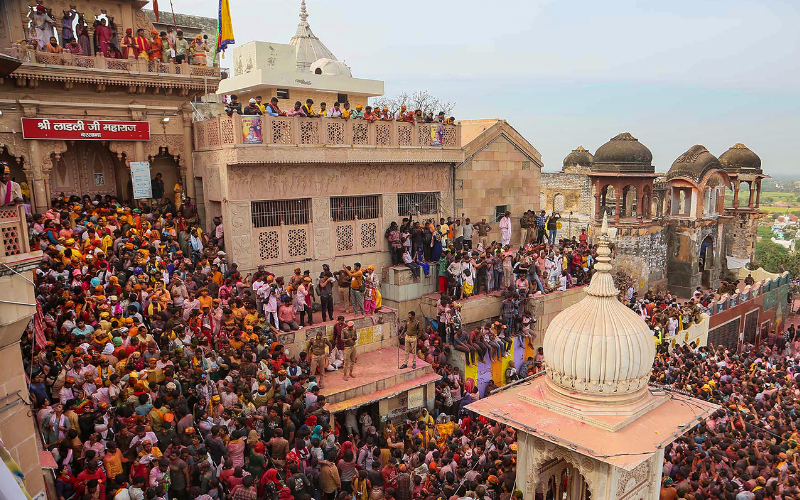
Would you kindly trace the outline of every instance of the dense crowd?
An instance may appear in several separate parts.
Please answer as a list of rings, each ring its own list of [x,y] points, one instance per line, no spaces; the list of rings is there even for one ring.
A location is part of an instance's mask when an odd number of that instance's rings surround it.
[[[158,211],[162,203],[134,208],[111,197],[53,199],[52,209],[30,220],[32,244],[45,253],[35,278],[36,295],[43,312],[42,339],[25,338],[26,369],[31,373],[30,390],[46,449],[51,451],[57,463],[56,486],[59,500],[113,498],[118,500],[191,499],[250,499],[451,498],[509,499],[515,491],[515,431],[469,414],[462,408],[478,396],[476,387],[466,387],[458,370],[447,365],[438,332],[426,326],[410,356],[428,359],[440,375],[434,412],[423,410],[386,424],[363,408],[332,416],[320,391],[326,371],[343,366],[336,353],[347,352],[354,339],[353,323],[339,318],[332,341],[319,335],[295,358],[277,340],[282,327],[294,328],[293,318],[310,305],[311,278],[298,272],[287,281],[263,269],[244,277],[226,258],[220,222],[210,235],[199,226],[196,214],[181,203],[175,214]],[[336,280],[346,280],[350,298],[358,299],[363,272],[356,265],[336,273]],[[326,271],[316,281],[330,298],[333,273]],[[282,304],[273,320],[273,297]]]
[[[31,373],[30,392],[45,445],[57,462],[56,485],[59,500],[82,499],[153,500],[352,499],[509,499],[523,496],[516,488],[516,443],[514,430],[468,412],[464,407],[498,387],[493,381],[482,392],[447,361],[449,348],[464,352],[468,364],[507,356],[512,345],[534,347],[534,318],[526,306],[529,296],[589,281],[596,251],[584,237],[546,241],[536,228],[523,234],[525,245],[513,252],[508,243],[490,241],[487,221],[414,221],[412,217],[390,227],[386,238],[402,247],[393,258],[417,248],[419,271],[430,261],[437,265],[443,287],[432,323],[409,316],[402,331],[408,363],[424,358],[439,375],[434,406],[384,422],[366,406],[331,415],[321,390],[333,370],[359,376],[354,350],[356,331],[344,314],[371,315],[381,306],[376,270],[357,264],[332,272],[327,264],[317,278],[298,269],[287,279],[263,268],[244,276],[226,259],[221,219],[210,234],[202,230],[193,205],[181,196],[135,207],[110,197],[56,199],[48,212],[30,217],[31,243],[45,254],[34,280],[44,328],[23,338],[26,372]],[[659,349],[651,381],[722,405],[721,410],[666,449],[661,499],[800,500],[797,463],[800,338],[792,325],[784,335],[769,335],[761,346],[736,353],[717,346]],[[681,302],[667,292],[647,292],[641,300],[631,287],[621,287],[623,300],[653,326],[657,343],[660,331],[677,332],[695,322],[717,294],[698,290],[692,300]],[[504,297],[497,320],[465,332],[461,320],[461,299],[486,290]],[[317,334],[296,357],[279,343],[279,334],[311,324],[316,300],[322,304],[322,321],[336,320],[332,339]],[[509,363],[506,380],[528,376],[543,367],[542,349],[517,369]],[[22,201],[14,190],[5,204]],[[334,286],[340,293],[334,306]]]
[[[771,336],[759,347],[748,345],[739,353],[712,344],[707,347],[679,346],[671,353],[663,351],[657,355],[651,381],[688,393],[692,396],[719,404],[721,408],[702,424],[666,448],[661,500],[687,499],[696,500],[718,499],[729,500],[800,500],[800,488],[798,484],[798,419],[800,415],[797,399],[800,394],[800,337],[792,324],[784,333]]]

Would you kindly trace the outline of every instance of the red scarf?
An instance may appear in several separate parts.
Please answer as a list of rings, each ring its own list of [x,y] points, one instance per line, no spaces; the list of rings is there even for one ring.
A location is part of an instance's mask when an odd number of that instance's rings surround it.
[[[144,37],[140,36],[136,36],[136,47],[139,52],[140,53],[144,52],[145,54],[148,51],[150,46],[148,40]]]

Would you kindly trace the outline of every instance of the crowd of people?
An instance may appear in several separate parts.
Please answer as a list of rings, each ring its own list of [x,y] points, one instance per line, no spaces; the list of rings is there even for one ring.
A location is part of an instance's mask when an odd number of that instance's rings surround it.
[[[22,342],[26,372],[31,374],[30,392],[44,443],[57,462],[56,485],[58,499],[181,500],[440,499],[522,499],[516,487],[516,443],[514,430],[470,413],[464,407],[498,387],[493,381],[482,391],[447,361],[450,348],[461,351],[469,364],[507,356],[512,345],[534,347],[536,319],[526,307],[528,297],[554,289],[566,278],[571,285],[585,282],[591,277],[595,251],[585,236],[549,241],[534,228],[514,252],[508,243],[490,241],[491,223],[463,219],[419,222],[410,217],[386,231],[396,260],[416,247],[421,271],[427,261],[437,265],[443,287],[433,323],[410,314],[400,332],[409,365],[425,359],[439,375],[433,411],[423,409],[383,423],[366,407],[331,415],[321,391],[334,369],[359,377],[354,322],[345,320],[345,311],[367,316],[380,307],[378,273],[357,263],[334,272],[326,265],[318,278],[298,269],[287,279],[262,268],[246,276],[227,260],[221,231],[206,232],[183,199],[134,207],[111,197],[53,199],[51,210],[30,217],[31,244],[45,253],[34,283],[43,326],[39,340],[32,324]],[[792,326],[785,335],[770,335],[762,346],[736,353],[717,346],[659,349],[651,381],[722,405],[722,409],[666,449],[661,499],[797,500],[797,408],[800,338]],[[683,304],[666,292],[648,292],[643,299],[624,286],[621,298],[657,330],[678,331],[694,321],[716,295],[701,291]],[[318,334],[295,357],[279,342],[282,333],[312,324],[314,304],[320,301],[323,321],[334,320],[334,285],[339,289],[333,338]],[[467,332],[461,322],[461,299],[483,291],[495,291],[504,297],[497,319]],[[540,349],[518,369],[509,363],[507,380],[524,377],[542,369],[545,353]],[[8,189],[7,204],[23,201],[16,191]]]
[[[793,324],[786,331],[770,337],[761,346],[746,345],[740,353],[720,346],[697,347],[678,345],[671,353],[663,349],[657,354],[651,381],[718,404],[722,407],[703,423],[666,448],[660,500],[690,499],[695,500],[800,500],[800,487],[798,483],[798,443],[800,439],[797,398],[800,393],[800,337]]]
[[[326,102],[321,102],[318,109],[314,108],[315,102],[310,98],[303,103],[297,100],[289,110],[280,110],[278,97],[272,97],[269,102],[264,102],[261,95],[249,99],[244,107],[236,94],[231,94],[226,101],[225,108],[226,113],[230,116],[234,114],[253,115],[286,116],[363,120],[373,123],[377,121],[395,121],[413,123],[430,123],[455,124],[455,117],[446,117],[443,110],[436,115],[431,111],[426,114],[420,109],[408,110],[405,104],[393,112],[387,107],[375,107],[358,104],[352,110],[349,101],[342,102],[336,101],[330,109]]]
[[[282,329],[294,327],[288,311],[296,315],[311,296],[310,277],[298,272],[287,282],[264,269],[243,277],[235,263],[227,263],[223,240],[203,231],[196,217],[186,218],[181,203],[175,214],[164,212],[162,202],[133,207],[112,197],[71,197],[53,200],[51,209],[30,219],[31,244],[45,253],[35,276],[36,297],[42,309],[41,340],[34,331],[22,341],[31,394],[46,449],[51,451],[57,463],[56,484],[58,499],[170,500],[372,498],[522,498],[515,488],[515,436],[513,430],[467,413],[462,408],[479,395],[446,360],[438,332],[422,326],[417,350],[409,348],[411,359],[425,358],[440,372],[434,413],[424,410],[381,425],[369,411],[349,411],[342,415],[330,415],[321,391],[327,369],[341,367],[334,353],[343,353],[345,375],[353,375],[355,329],[339,314],[332,341],[318,334],[300,354],[292,357],[278,341]],[[331,296],[332,279],[347,282],[348,298],[362,299],[358,284],[365,274],[356,266],[320,276],[321,299]],[[272,298],[282,301],[274,319]],[[14,194],[10,203],[22,201]]]
[[[190,64],[203,66],[207,65],[207,56],[209,49],[207,35],[199,34],[191,39],[186,39],[182,30],[168,27],[163,31],[152,29],[148,34],[144,28],[137,28],[135,35],[132,28],[127,28],[121,40],[113,17],[99,16],[93,20],[91,34],[84,15],[73,8],[63,11],[60,22],[54,19],[51,9],[46,7],[38,0],[36,5],[32,7],[29,16],[31,23],[27,43],[31,48],[52,54],[69,53],[76,55],[89,55],[102,54],[105,58],[120,59],[144,59],[150,61],[181,64],[185,62]],[[55,27],[60,24],[60,31]]]
[[[596,256],[596,249],[589,245],[585,228],[578,237],[558,239],[555,227],[551,232],[545,228],[552,221],[557,221],[559,215],[553,214],[546,219],[542,210],[543,229],[537,233],[534,226],[527,226],[528,212],[523,217],[523,243],[512,252],[510,211],[501,217],[499,223],[501,241],[490,240],[489,236],[492,226],[485,218],[473,223],[470,218],[440,218],[438,225],[434,219],[413,220],[413,215],[402,219],[400,226],[394,221],[385,232],[393,265],[407,265],[418,280],[423,272],[428,277],[432,268],[436,267],[439,292],[446,293],[452,298],[464,299],[474,295],[511,290],[523,301],[529,297],[582,285],[588,283]]]

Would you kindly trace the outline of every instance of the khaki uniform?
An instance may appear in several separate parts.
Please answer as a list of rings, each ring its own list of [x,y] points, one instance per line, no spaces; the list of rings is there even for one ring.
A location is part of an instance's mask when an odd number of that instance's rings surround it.
[[[349,373],[352,377],[353,367],[357,359],[356,350],[357,333],[354,328],[348,327],[342,331],[342,335],[344,346],[344,374],[346,375]]]
[[[312,356],[310,366],[310,375],[314,376],[317,372],[318,367],[321,375],[325,373],[326,362],[325,349],[327,345],[327,341],[324,337],[314,337],[310,342],[310,349]]]
[[[419,321],[415,320],[408,320],[405,329],[406,329],[404,347],[405,347],[404,364],[407,365],[410,359],[414,368],[416,367],[416,350],[420,327]]]

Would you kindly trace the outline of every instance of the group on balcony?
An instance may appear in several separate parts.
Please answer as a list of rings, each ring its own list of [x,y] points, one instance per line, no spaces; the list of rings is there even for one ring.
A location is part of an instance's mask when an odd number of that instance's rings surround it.
[[[295,116],[318,118],[322,117],[361,120],[365,120],[371,123],[378,121],[398,121],[412,123],[438,123],[455,125],[455,117],[446,118],[442,110],[435,118],[432,111],[425,115],[420,109],[416,109],[412,112],[407,112],[405,104],[392,115],[388,107],[376,108],[359,104],[352,110],[349,102],[335,102],[332,108],[328,108],[326,102],[321,102],[318,111],[314,109],[314,99],[307,99],[305,105],[297,100],[293,107],[287,111],[281,111],[279,106],[277,97],[272,97],[269,103],[264,104],[262,96],[249,99],[247,106],[243,108],[236,94],[232,94],[229,101],[224,108],[229,116],[235,113],[247,115]]]
[[[91,47],[89,30],[83,13],[79,13],[72,9],[63,11],[61,22],[60,44],[55,27],[56,22],[50,9],[41,4],[41,0],[37,0],[37,5],[31,8],[28,46],[39,51],[54,54],[68,53],[74,55],[83,55],[102,54],[105,58],[120,59],[143,59],[151,61],[180,64],[186,62],[193,65],[206,66],[208,49],[207,36],[198,34],[192,41],[185,38],[182,30],[177,30],[174,34],[171,27],[164,31],[151,30],[149,39],[145,34],[145,30],[140,27],[134,37],[132,28],[127,28],[121,42],[117,35],[117,27],[112,17],[100,17],[93,20],[94,52]]]

